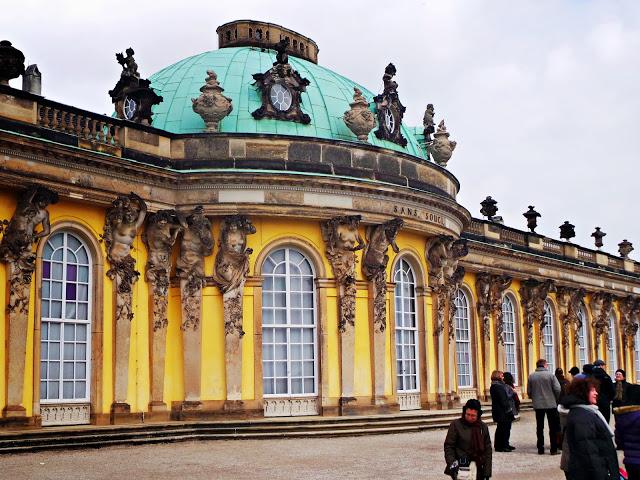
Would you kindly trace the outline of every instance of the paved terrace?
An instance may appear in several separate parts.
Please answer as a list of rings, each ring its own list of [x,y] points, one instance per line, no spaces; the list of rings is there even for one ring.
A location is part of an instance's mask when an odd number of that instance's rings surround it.
[[[109,447],[93,450],[54,451],[0,456],[0,478],[16,480],[29,479],[150,479],[289,479],[294,478],[317,479],[445,479],[442,446],[445,435],[445,430],[430,430],[425,432],[351,437],[268,440],[234,440],[191,442],[136,446]],[[559,468],[560,456],[537,455],[535,444],[535,421],[532,411],[522,414],[521,421],[513,424],[511,443],[518,449],[511,453],[494,453],[494,479],[542,479],[546,480],[565,479]],[[492,438],[495,427],[490,427]]]

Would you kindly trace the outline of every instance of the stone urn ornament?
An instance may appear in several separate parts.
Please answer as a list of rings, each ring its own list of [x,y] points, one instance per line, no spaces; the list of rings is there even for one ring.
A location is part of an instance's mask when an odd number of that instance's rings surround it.
[[[569,223],[569,221],[566,221],[559,227],[560,231],[560,239],[564,239],[568,242],[570,242],[570,239],[576,236],[575,231],[575,227],[574,225]]]
[[[487,217],[488,220],[492,220],[497,213],[498,209],[497,205],[497,201],[490,196],[488,196],[480,203],[482,208],[481,208],[480,212],[483,216]]]
[[[628,259],[629,254],[634,250],[633,245],[633,244],[626,239],[625,239],[620,243],[618,244],[619,248],[619,252],[623,259]]]
[[[344,113],[343,119],[346,125],[356,136],[361,141],[368,142],[368,135],[375,126],[375,115],[369,108],[369,103],[364,97],[361,90],[354,86],[353,102],[350,105],[351,109]]]
[[[442,120],[438,125],[437,131],[434,135],[433,143],[428,148],[428,150],[436,164],[445,168],[458,142],[449,139],[450,134],[447,131],[444,120]]]
[[[527,226],[533,234],[535,230],[537,227],[537,218],[541,217],[540,213],[536,211],[534,206],[528,206],[528,211],[522,214],[527,220]]]
[[[9,85],[9,80],[16,78],[25,73],[25,68],[24,64],[25,60],[24,54],[19,50],[12,46],[11,42],[7,40],[2,40],[0,43],[0,85]]]
[[[219,124],[222,119],[230,114],[233,109],[232,103],[232,99],[227,97],[222,94],[224,90],[217,80],[217,74],[212,70],[207,70],[207,77],[205,85],[200,88],[201,94],[197,99],[192,99],[194,112],[201,116],[205,123],[207,132],[219,132]]]
[[[606,233],[601,231],[600,227],[595,227],[595,231],[590,236],[594,237],[595,245],[599,250],[603,245],[603,241],[602,240],[605,235],[606,237]]]

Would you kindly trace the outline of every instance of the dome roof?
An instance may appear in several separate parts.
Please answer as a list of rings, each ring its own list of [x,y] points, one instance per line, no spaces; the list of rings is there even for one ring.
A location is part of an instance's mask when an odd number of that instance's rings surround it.
[[[153,126],[173,133],[202,133],[205,128],[204,121],[193,111],[191,99],[200,96],[199,88],[204,85],[208,70],[214,70],[226,96],[233,100],[233,111],[220,123],[220,132],[227,132],[292,135],[358,142],[356,136],[347,127],[341,118],[353,100],[353,89],[356,85],[370,102],[375,95],[357,83],[314,63],[289,55],[289,63],[303,77],[309,79],[310,84],[302,95],[302,110],[311,117],[311,123],[307,125],[294,122],[270,119],[255,120],[250,113],[261,106],[260,94],[254,84],[253,74],[266,72],[276,60],[274,51],[251,47],[234,47],[205,52],[182,60],[161,70],[150,77],[151,85],[163,99],[162,103],[153,107]],[[369,135],[369,142],[373,145],[387,148],[425,159],[427,158],[411,128],[402,125],[402,133],[408,142],[406,147],[375,137],[373,130]]]

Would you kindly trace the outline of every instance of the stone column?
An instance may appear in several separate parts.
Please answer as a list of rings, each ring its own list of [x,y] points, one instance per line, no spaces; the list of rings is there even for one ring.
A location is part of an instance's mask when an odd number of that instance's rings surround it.
[[[49,235],[50,231],[49,213],[45,207],[58,201],[58,194],[39,185],[32,185],[19,195],[16,209],[10,221],[0,222],[0,232],[3,236],[0,242],[0,260],[7,265],[7,290],[9,299],[6,306],[7,318],[7,404],[3,411],[5,417],[16,423],[27,424],[26,409],[23,405],[24,382],[30,295],[33,274],[35,270],[36,256],[32,249],[41,239]],[[36,228],[41,225],[43,229],[36,234]]]
[[[329,393],[330,377],[333,375],[340,375],[340,371],[332,372],[329,371],[330,360],[329,355],[329,336],[336,333],[329,331],[327,310],[328,298],[327,289],[333,287],[336,283],[326,278],[317,278],[316,282],[318,301],[318,312],[317,321],[318,321],[320,349],[319,353],[320,357],[321,405],[323,415],[337,415],[340,413],[339,404],[340,399],[335,397],[331,397]]]

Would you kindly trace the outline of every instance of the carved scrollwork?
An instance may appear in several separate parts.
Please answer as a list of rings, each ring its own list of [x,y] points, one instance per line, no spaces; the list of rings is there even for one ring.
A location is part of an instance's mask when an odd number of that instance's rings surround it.
[[[640,298],[630,295],[618,300],[618,307],[621,315],[620,322],[623,339],[631,349],[635,348],[635,337],[639,327],[640,307]]]
[[[544,303],[549,293],[555,289],[553,280],[540,281],[533,279],[528,279],[523,281],[519,290],[522,305],[524,312],[524,320],[523,325],[526,329],[527,335],[527,342],[531,345],[533,338],[533,326],[538,323],[541,329],[545,327],[544,316]]]
[[[220,229],[219,248],[215,261],[215,266],[213,279],[223,293],[225,330],[226,335],[237,333],[241,338],[244,334],[242,323],[242,300],[244,284],[249,270],[249,255],[254,251],[247,247],[247,235],[256,233],[256,228],[246,216],[240,215],[228,216],[222,221]]]
[[[573,325],[574,332],[578,332],[582,325],[579,315],[580,308],[586,293],[585,289],[581,288],[574,288],[562,286],[556,287],[556,297],[558,308],[560,324],[562,329],[562,339],[564,348],[568,348],[569,344],[569,328]],[[578,339],[577,333],[574,337],[577,343]]]
[[[610,330],[610,317],[613,310],[613,294],[606,292],[601,291],[591,294],[590,305],[593,321],[593,327],[597,338],[598,337],[604,334],[606,343],[609,340]]]
[[[366,232],[366,244],[363,255],[363,260],[362,269],[366,279],[374,283],[374,329],[378,332],[383,332],[386,328],[386,270],[389,258],[387,252],[390,245],[394,252],[398,253],[399,249],[395,241],[399,231],[404,226],[404,221],[399,218],[395,218],[383,224],[367,227]]]
[[[147,225],[142,237],[148,251],[148,259],[146,267],[145,278],[152,286],[153,302],[153,330],[156,331],[166,327],[168,323],[167,316],[169,278],[171,267],[171,251],[178,235],[182,231],[181,220],[175,210],[163,210],[149,216],[147,220]]]
[[[183,317],[181,326],[182,330],[192,329],[197,330],[200,326],[202,289],[205,283],[204,258],[212,254],[214,245],[211,222],[204,214],[201,205],[194,208],[191,214],[184,219],[179,217],[183,231],[180,244],[180,255],[177,262],[176,272],[181,281],[181,290]]]
[[[436,310],[436,319],[434,331],[435,335],[440,335],[444,329],[445,322],[448,322],[450,339],[455,335],[453,324],[456,309],[454,300],[455,296],[464,276],[464,268],[458,265],[459,259],[469,254],[465,240],[446,235],[441,235],[428,239],[426,247],[426,254],[429,271],[429,282]]]
[[[502,296],[504,292],[511,284],[512,278],[506,275],[494,275],[482,272],[476,275],[477,308],[479,316],[482,320],[483,324],[483,332],[485,340],[490,340],[490,318],[493,314],[496,322],[496,335],[499,343],[504,343],[504,326],[502,320]]]
[[[356,286],[355,264],[357,260],[354,252],[365,247],[364,241],[358,231],[361,215],[353,216],[339,216],[321,223],[321,230],[326,247],[325,253],[332,267],[334,277],[340,288],[340,308],[339,331],[344,332],[348,325],[355,326],[355,308]]]

